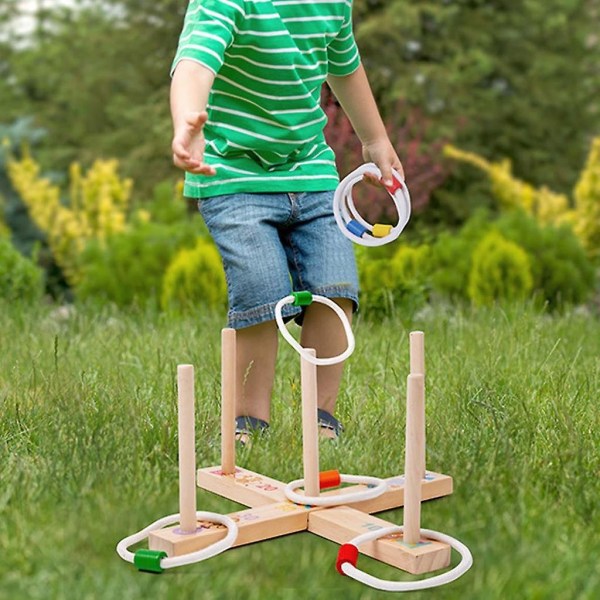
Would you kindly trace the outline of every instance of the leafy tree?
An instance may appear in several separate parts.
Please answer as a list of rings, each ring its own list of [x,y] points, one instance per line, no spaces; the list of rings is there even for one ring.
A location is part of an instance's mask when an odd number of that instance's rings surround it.
[[[47,143],[38,156],[44,166],[65,171],[70,163],[76,160],[88,166],[98,157],[120,157],[124,173],[135,178],[138,189],[149,190],[155,182],[174,173],[170,159],[170,120],[168,104],[169,69],[186,5],[176,0],[160,0],[150,3],[106,0],[102,5],[82,6],[76,11],[56,10],[46,13],[44,28],[39,28],[30,45],[13,54],[10,61],[13,78],[13,96],[21,98],[21,110],[36,116],[37,122],[48,131]]]
[[[0,113],[4,121],[13,119],[17,114],[19,105],[14,86],[11,83],[12,72],[11,71],[11,60],[15,52],[15,45],[19,41],[11,25],[18,14],[18,7],[17,0],[3,0],[0,6]]]
[[[547,184],[560,190],[571,187],[586,151],[590,134],[600,125],[600,114],[594,112],[600,85],[597,67],[600,51],[595,32],[598,23],[593,18],[598,3],[585,0],[449,0],[444,2],[396,0],[377,2],[362,0],[357,3],[361,17],[356,24],[357,38],[375,91],[385,105],[392,106],[395,98],[402,97],[427,110],[436,120],[443,136],[459,141],[463,146],[492,158],[511,157],[518,175],[525,176],[535,184]]]

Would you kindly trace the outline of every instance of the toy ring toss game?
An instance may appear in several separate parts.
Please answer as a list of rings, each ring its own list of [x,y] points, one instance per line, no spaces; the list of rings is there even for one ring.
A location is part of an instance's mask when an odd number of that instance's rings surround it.
[[[391,186],[386,186],[386,190],[394,202],[398,216],[398,220],[395,226],[383,224],[370,224],[360,215],[354,204],[352,193],[354,185],[362,181],[366,173],[371,173],[381,179],[381,170],[373,163],[367,163],[352,172],[341,181],[334,193],[333,210],[336,221],[343,234],[352,241],[360,245],[372,247],[384,245],[397,239],[409,221],[411,210],[411,204],[409,190],[398,172],[393,171],[393,182]]]
[[[294,533],[307,531],[341,545],[335,566],[340,573],[373,588],[390,591],[421,590],[453,582],[471,567],[473,560],[467,546],[449,536],[420,527],[421,502],[452,494],[453,478],[426,469],[425,442],[425,392],[424,339],[422,332],[410,332],[410,373],[407,378],[404,474],[385,478],[340,475],[337,470],[319,472],[319,444],[317,396],[317,369],[314,349],[301,347],[302,445],[303,479],[288,484],[237,465],[235,436],[236,374],[236,330],[227,327],[221,331],[221,464],[195,469],[194,373],[192,365],[177,365],[179,468],[179,513],[158,520],[139,532],[120,541],[115,549],[121,558],[134,564],[140,571],[159,573],[164,570],[205,560],[233,547],[259,542]],[[358,552],[414,575],[434,574],[431,578],[408,582],[381,580],[357,568]],[[247,507],[227,515],[196,511],[196,486]],[[281,307],[291,301],[302,307],[319,300],[305,291],[283,299]],[[374,515],[403,506],[403,525],[399,526]],[[349,346],[355,347],[343,310],[340,317],[345,325]],[[461,554],[461,561],[451,569],[451,549]],[[147,548],[131,552],[128,548],[147,539]],[[390,439],[401,447],[401,437]],[[339,363],[348,350],[334,359]]]

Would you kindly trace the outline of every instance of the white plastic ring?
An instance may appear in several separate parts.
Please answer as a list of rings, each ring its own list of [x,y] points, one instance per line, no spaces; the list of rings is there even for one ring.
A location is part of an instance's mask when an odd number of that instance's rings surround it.
[[[365,490],[361,490],[337,495],[319,496],[315,497],[302,495],[295,492],[296,489],[304,486],[304,479],[295,480],[287,484],[284,490],[286,497],[295,504],[315,506],[334,506],[357,502],[372,499],[382,495],[388,488],[388,482],[379,478],[366,476],[344,475],[339,476],[342,483],[363,484],[363,485],[374,486]]]
[[[236,540],[238,533],[238,526],[230,517],[216,513],[199,511],[195,514],[198,521],[209,521],[227,526],[227,535],[222,539],[201,550],[172,558],[163,558],[160,562],[160,566],[165,569],[196,563],[215,556],[232,547]],[[120,557],[127,562],[133,563],[135,555],[129,551],[128,547],[147,538],[150,532],[157,530],[176,523],[180,522],[180,514],[174,514],[161,518],[139,532],[123,539],[118,543],[116,550]]]
[[[289,295],[278,302],[275,308],[275,316],[277,324],[281,333],[288,343],[304,358],[308,361],[318,366],[326,366],[336,364],[343,361],[351,355],[355,347],[355,341],[349,321],[344,312],[337,304],[328,298],[318,295],[312,295],[312,301],[321,303],[331,308],[337,314],[341,321],[346,335],[348,345],[346,350],[342,353],[334,357],[322,358],[314,357],[303,348],[294,338],[287,328],[283,320],[282,313],[283,306],[294,303],[296,299],[293,295]]]
[[[363,180],[365,173],[371,173],[382,179],[381,170],[373,163],[366,163],[345,177],[338,186],[334,195],[333,208],[334,216],[339,228],[346,237],[357,244],[372,247],[384,245],[397,239],[410,219],[411,209],[411,203],[409,191],[403,179],[397,171],[392,172],[396,182],[393,187],[394,191],[387,190],[395,204],[398,215],[398,222],[385,237],[376,237],[372,236],[373,226],[362,218],[355,207],[352,196],[352,190],[355,184]],[[360,237],[348,229],[348,224],[352,221],[356,221],[366,230]]]
[[[470,569],[473,563],[473,559],[470,550],[461,542],[447,535],[429,529],[420,529],[424,537],[445,543],[449,545],[461,554],[461,562],[453,569],[440,575],[418,581],[408,582],[402,582],[379,579],[364,572],[348,562],[342,564],[341,569],[346,575],[368,586],[385,591],[396,591],[401,592],[422,590],[440,586],[451,582],[457,579]],[[375,540],[390,534],[404,531],[401,525],[372,531],[353,538],[347,543],[358,547],[364,543]]]

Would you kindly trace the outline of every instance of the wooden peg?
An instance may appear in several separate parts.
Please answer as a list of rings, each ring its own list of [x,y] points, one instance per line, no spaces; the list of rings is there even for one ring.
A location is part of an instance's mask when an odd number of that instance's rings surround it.
[[[424,335],[423,331],[414,331],[410,333],[410,374],[421,374],[425,375]],[[425,440],[426,435],[425,428],[425,403],[423,400],[422,407],[423,414],[422,417],[422,430],[421,434],[424,440],[423,445],[424,448],[422,458],[421,471],[423,479],[426,475],[426,463]]]
[[[424,438],[423,434],[424,428],[423,416],[424,390],[424,374],[409,374],[407,381],[406,436],[405,473],[404,520],[404,541],[409,544],[419,543],[420,533],[421,488],[423,475],[422,466],[424,459]]]
[[[315,497],[319,495],[319,451],[318,428],[317,387],[317,366],[307,360],[302,355],[301,360],[302,423],[303,437],[304,493],[308,496]],[[314,357],[316,353],[314,349],[306,349],[307,353]]]
[[[414,331],[409,334],[410,348],[410,374],[425,374],[424,342],[424,333],[421,331]]]
[[[196,486],[195,447],[194,376],[193,365],[186,364],[177,366],[178,402],[178,433],[179,455],[179,487],[180,529],[182,533],[196,533]]]
[[[221,338],[221,469],[224,474],[231,475],[235,472],[235,398],[236,392],[235,385],[236,363],[236,333],[234,329],[223,328]]]

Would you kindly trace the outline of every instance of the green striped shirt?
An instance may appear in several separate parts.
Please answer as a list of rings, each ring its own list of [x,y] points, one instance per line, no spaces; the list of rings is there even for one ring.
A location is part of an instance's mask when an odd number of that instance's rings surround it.
[[[339,180],[334,155],[322,134],[327,119],[320,105],[321,88],[328,74],[343,76],[350,74],[361,64],[352,29],[352,0],[190,0],[172,69],[183,59],[197,61],[216,74],[207,107],[209,118],[205,128],[206,147],[204,160],[216,168],[217,174],[211,177],[186,173],[184,192],[186,196],[200,198],[239,192],[293,192],[334,190]]]

